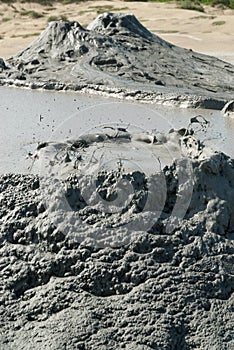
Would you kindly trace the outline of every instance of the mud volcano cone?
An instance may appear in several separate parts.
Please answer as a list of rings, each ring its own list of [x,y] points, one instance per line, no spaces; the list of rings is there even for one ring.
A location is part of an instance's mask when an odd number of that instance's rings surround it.
[[[162,102],[172,101],[176,104],[187,99],[188,105],[220,109],[230,100],[234,90],[234,66],[213,57],[201,54],[175,46],[150,32],[132,15],[106,13],[101,15],[85,29],[77,22],[51,22],[48,26],[34,42],[24,50],[7,61],[8,70],[2,69],[1,77],[1,84],[16,84],[35,88],[85,90],[102,93],[107,92],[120,96],[128,95],[140,99],[149,99]]]

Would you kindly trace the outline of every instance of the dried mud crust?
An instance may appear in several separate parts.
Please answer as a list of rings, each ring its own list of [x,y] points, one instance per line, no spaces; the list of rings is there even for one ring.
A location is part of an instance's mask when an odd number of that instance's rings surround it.
[[[99,17],[85,29],[76,22],[59,21],[50,23],[45,31],[27,48],[5,62],[1,59],[0,66],[0,74],[1,84],[21,86],[54,90],[78,90],[129,98],[139,100],[191,107],[199,107],[220,109],[232,98],[234,89],[234,66],[213,57],[201,54],[175,46],[150,32],[132,15],[105,13]]]
[[[1,348],[8,349],[114,349],[232,349],[234,344],[233,333],[233,297],[234,281],[233,277],[234,255],[233,239],[234,229],[233,203],[234,199],[234,170],[233,161],[222,153],[216,153],[209,159],[193,161],[194,173],[194,185],[193,196],[185,218],[173,232],[166,234],[165,227],[170,215],[177,190],[176,171],[173,165],[164,169],[170,201],[167,201],[160,219],[148,233],[142,231],[132,243],[115,249],[109,248],[98,249],[80,244],[68,239],[64,233],[58,231],[51,223],[50,217],[41,200],[39,177],[31,175],[5,175],[0,177],[0,231],[1,235],[0,258],[1,273],[0,340]],[[86,211],[87,219],[93,214],[88,207]],[[66,180],[71,183],[72,178]]]

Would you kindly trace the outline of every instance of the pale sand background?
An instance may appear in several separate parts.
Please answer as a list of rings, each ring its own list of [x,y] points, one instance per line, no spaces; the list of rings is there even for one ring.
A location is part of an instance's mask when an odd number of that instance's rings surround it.
[[[175,3],[155,3],[135,2],[113,1],[89,1],[78,4],[70,4],[66,5],[57,3],[50,7],[32,3],[15,3],[14,5],[0,4],[0,57],[8,57],[16,53],[30,43],[47,25],[49,16],[59,16],[64,15],[70,20],[77,20],[81,25],[85,26],[97,16],[99,11],[115,11],[128,13],[132,13],[151,31],[174,44],[200,52],[211,54],[230,62],[234,64],[234,10],[217,8],[213,8],[209,6],[205,6],[205,13],[195,11],[178,9]],[[34,10],[44,16],[37,19],[32,18],[30,14],[22,15],[22,11]]]

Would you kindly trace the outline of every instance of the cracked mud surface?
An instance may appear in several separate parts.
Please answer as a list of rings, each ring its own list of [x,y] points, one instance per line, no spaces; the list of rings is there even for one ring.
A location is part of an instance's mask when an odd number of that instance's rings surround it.
[[[21,86],[54,90],[79,90],[103,94],[107,93],[114,96],[167,104],[218,109],[222,109],[225,103],[232,98],[234,87],[234,66],[218,59],[175,46],[148,31],[133,15],[113,14],[107,13],[100,16],[84,30],[79,23],[62,21],[50,23],[45,31],[26,49],[6,61],[0,60],[0,74],[1,84]]]

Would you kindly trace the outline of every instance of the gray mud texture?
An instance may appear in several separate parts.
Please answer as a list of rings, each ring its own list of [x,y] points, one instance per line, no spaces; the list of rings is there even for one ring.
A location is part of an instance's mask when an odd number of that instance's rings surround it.
[[[234,88],[234,66],[213,57],[201,54],[175,46],[148,31],[133,15],[105,13],[99,17],[85,29],[79,23],[62,21],[52,22],[31,45],[15,56],[5,61],[0,60],[0,84],[57,90],[77,90],[103,94],[107,93],[117,97],[126,97],[137,100],[189,107],[199,107],[215,109],[222,109],[225,103],[233,98]]]
[[[57,229],[51,222],[51,213],[43,204],[41,193],[41,180],[35,175],[1,175],[0,180],[0,282],[0,349],[22,350],[127,349],[183,350],[194,349],[230,350],[234,348],[233,324],[234,258],[234,215],[233,211],[234,195],[234,162],[222,153],[216,153],[206,158],[197,156],[192,160],[193,172],[193,194],[185,217],[170,231],[166,230],[178,194],[178,172],[177,165],[166,166],[163,170],[167,186],[167,199],[159,220],[153,224],[149,232],[138,232],[132,242],[115,248],[107,247],[100,248],[79,242]],[[78,194],[79,182],[73,174],[65,180],[67,198],[73,198],[71,206],[90,227],[102,225],[106,222],[109,230],[116,228],[115,213],[98,216],[94,209],[82,202]],[[133,213],[140,211],[146,191],[147,183],[143,173],[126,174],[135,189],[135,197],[127,210]],[[107,189],[112,187],[114,174],[103,171],[99,179],[99,191],[107,198]],[[78,198],[75,204],[74,197]]]
[[[222,111],[225,117],[234,117],[234,100],[229,101],[227,104],[226,103]]]

